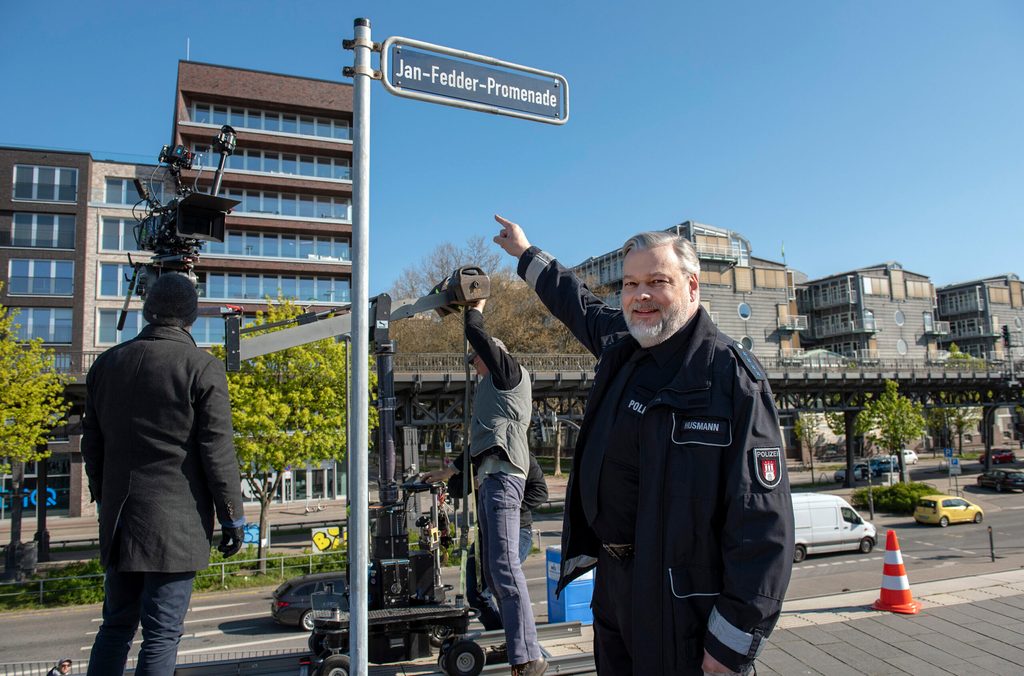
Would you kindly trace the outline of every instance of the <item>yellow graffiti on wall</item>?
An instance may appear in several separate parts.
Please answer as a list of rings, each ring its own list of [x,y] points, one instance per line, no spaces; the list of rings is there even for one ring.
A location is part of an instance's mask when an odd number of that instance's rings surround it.
[[[343,530],[339,525],[334,527],[320,528],[312,530],[312,546],[315,553],[322,553],[342,549],[345,545],[347,541],[347,531]]]

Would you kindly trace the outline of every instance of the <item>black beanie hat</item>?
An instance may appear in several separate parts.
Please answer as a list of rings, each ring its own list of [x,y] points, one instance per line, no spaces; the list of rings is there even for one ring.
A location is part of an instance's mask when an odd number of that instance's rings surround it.
[[[158,325],[176,326],[184,328],[193,325],[198,313],[198,295],[192,281],[183,275],[175,273],[163,273],[148,290],[143,309],[143,317],[149,324]]]

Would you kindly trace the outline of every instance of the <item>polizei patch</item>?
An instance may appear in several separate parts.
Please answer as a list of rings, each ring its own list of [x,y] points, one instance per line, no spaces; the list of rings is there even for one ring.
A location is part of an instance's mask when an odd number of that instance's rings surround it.
[[[756,448],[752,450],[754,465],[754,474],[760,484],[767,489],[771,490],[778,486],[782,479],[783,467],[782,451],[780,447],[770,447],[768,448]]]

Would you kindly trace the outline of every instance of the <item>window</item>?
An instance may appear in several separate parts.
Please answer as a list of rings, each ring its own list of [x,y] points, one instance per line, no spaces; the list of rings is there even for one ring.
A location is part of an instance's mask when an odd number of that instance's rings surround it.
[[[119,178],[107,178],[105,182],[106,186],[105,191],[105,202],[111,204],[133,205],[140,201],[140,197],[134,187],[127,179]]]
[[[33,308],[21,308],[15,319],[15,323],[20,325],[17,334],[19,340],[30,340],[40,338],[46,343],[53,344],[70,344],[72,340],[72,308],[47,308],[35,307]]]
[[[98,309],[99,317],[97,333],[97,344],[108,345],[116,344],[136,337],[145,325],[141,311],[133,310],[127,312],[123,331],[116,331],[117,322],[120,310],[116,309]]]
[[[101,264],[100,269],[100,281],[98,297],[125,297],[129,286],[129,281],[134,273],[132,266],[127,264]],[[134,295],[138,295],[139,288],[137,286]]]
[[[896,347],[897,353],[901,356],[905,356],[908,351],[908,344],[903,338],[899,338],[896,343]]]
[[[0,236],[0,245],[27,248],[43,248],[74,249],[75,243],[75,217],[70,215],[37,214],[17,212],[13,214],[11,231]]]
[[[334,198],[321,196],[285,194],[252,190],[229,189],[224,193],[230,198],[240,200],[241,204],[234,208],[234,213],[245,213],[268,214],[288,216],[297,216],[308,219],[322,219],[349,220],[350,200],[346,198]]]
[[[913,298],[932,298],[932,286],[929,282],[910,280],[906,280],[905,284],[906,286],[907,296]]]
[[[14,180],[14,199],[42,201],[75,202],[77,198],[77,169],[26,165],[15,165]]]
[[[991,303],[1004,304],[1010,304],[1010,297],[1009,288],[1005,287],[989,287],[988,290],[989,299]]]
[[[741,340],[741,344],[745,350],[749,351],[753,350],[754,344],[752,338],[748,336],[744,336]]]
[[[248,274],[238,274],[208,273],[200,279],[205,289],[204,298],[214,300],[262,299],[266,297],[309,301],[323,303],[350,302],[350,289],[349,280],[324,277],[307,277]]]
[[[100,250],[109,251],[138,251],[139,248],[135,239],[134,231],[135,223],[134,219],[112,218],[104,217],[101,222],[100,245]]]
[[[894,313],[894,321],[897,326],[902,327],[905,323],[905,315],[902,310],[896,310]]]
[[[196,320],[191,330],[192,335],[198,345],[205,346],[224,343],[225,335],[225,323],[222,317],[199,316]]]
[[[197,102],[192,105],[192,120],[197,123],[218,126],[226,123],[238,129],[242,128],[343,140],[351,140],[351,127],[348,120],[324,118],[303,117],[256,109],[251,109],[235,106],[216,106],[206,103]]]
[[[933,316],[931,312],[923,312],[922,314],[923,320],[924,330],[927,334],[932,331],[934,327]]]
[[[11,259],[9,269],[9,295],[73,296],[73,261],[53,260]]]
[[[752,312],[751,307],[745,302],[741,302],[738,306],[737,310],[740,318],[745,321],[751,318]]]
[[[890,291],[889,281],[887,278],[863,277],[862,280],[863,292],[868,295],[889,295]]]

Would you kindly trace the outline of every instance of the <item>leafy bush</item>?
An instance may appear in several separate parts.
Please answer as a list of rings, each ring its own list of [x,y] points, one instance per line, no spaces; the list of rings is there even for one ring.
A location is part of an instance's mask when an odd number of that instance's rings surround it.
[[[917,501],[921,496],[940,493],[937,489],[927,483],[910,482],[912,483],[898,483],[892,486],[872,488],[874,506],[875,510],[889,513],[911,515],[916,505]],[[868,507],[868,488],[854,490],[851,501],[854,507],[863,509]]]

